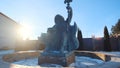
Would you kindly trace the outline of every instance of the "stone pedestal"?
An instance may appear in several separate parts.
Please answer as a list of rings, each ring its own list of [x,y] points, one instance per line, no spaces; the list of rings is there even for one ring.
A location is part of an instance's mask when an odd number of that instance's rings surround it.
[[[56,64],[61,65],[65,67],[69,66],[69,64],[73,63],[75,61],[75,57],[74,52],[70,52],[70,53],[62,55],[63,56],[55,55],[57,56],[49,55],[45,55],[41,53],[41,54],[38,59],[38,63],[39,65],[46,64]]]

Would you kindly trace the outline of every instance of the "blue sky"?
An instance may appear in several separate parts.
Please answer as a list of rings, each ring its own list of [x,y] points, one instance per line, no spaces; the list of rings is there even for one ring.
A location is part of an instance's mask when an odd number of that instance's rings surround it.
[[[54,24],[54,18],[56,14],[60,14],[66,18],[67,16],[66,5],[64,4],[64,0],[1,0],[0,3],[0,12],[1,12],[8,16],[17,22],[23,25],[28,25],[31,29],[31,38],[37,38],[41,33],[45,33],[47,30],[47,28],[52,27]],[[83,36],[84,38],[88,37],[92,37],[90,36],[95,35],[97,37],[102,37],[103,35],[104,26],[106,25],[108,28],[110,33],[111,27],[111,26],[115,24],[118,20],[120,17],[120,0],[73,0],[73,3],[72,1],[71,5],[73,9],[73,16],[71,24],[72,25],[75,20],[78,26],[82,31]]]

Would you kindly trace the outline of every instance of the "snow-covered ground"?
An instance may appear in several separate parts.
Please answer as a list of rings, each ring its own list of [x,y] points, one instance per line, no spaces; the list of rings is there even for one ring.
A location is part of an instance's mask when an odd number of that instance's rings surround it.
[[[12,62],[15,64],[23,65],[28,66],[37,66],[38,62],[38,58],[35,58],[31,59],[27,59],[16,62]]]
[[[16,64],[26,66],[39,66],[38,63],[38,58],[35,58],[31,59],[27,59],[16,62],[13,62],[13,64]],[[50,67],[63,67],[61,65],[55,64],[43,64],[43,66]]]
[[[104,63],[102,60],[90,58],[91,57],[78,56],[76,56],[75,59],[75,63],[70,64],[70,67],[81,67],[82,66],[83,67],[93,65],[100,64]],[[13,64],[17,64],[27,66],[38,66],[38,58],[33,58],[35,59],[27,59],[16,62],[13,62]],[[53,64],[46,64],[47,67],[51,66],[62,67],[61,65]],[[45,65],[44,64],[44,66],[45,66]]]
[[[70,67],[81,67],[79,68],[87,67],[92,65],[103,64],[104,62],[104,61],[97,59],[92,58],[83,56],[76,56],[75,59],[75,63],[70,64]]]
[[[0,55],[2,55],[14,53],[14,50],[0,50]]]

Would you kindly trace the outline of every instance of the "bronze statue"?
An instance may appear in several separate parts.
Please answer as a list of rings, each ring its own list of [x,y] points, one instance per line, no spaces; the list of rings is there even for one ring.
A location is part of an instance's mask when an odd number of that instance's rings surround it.
[[[49,28],[48,29],[46,34],[42,35],[41,36],[40,41],[44,42],[42,43],[45,44],[45,49],[41,54],[39,57],[38,62],[39,66],[41,64],[47,63],[58,64],[65,66],[68,66],[66,65],[70,62],[66,60],[71,60],[70,56],[71,57],[73,58],[72,60],[74,61],[75,60],[72,55],[73,55],[73,52],[72,51],[76,49],[77,49],[79,44],[77,38],[76,39],[77,26],[75,22],[73,26],[70,25],[72,17],[72,8],[70,6],[70,2],[72,2],[72,0],[66,0],[64,1],[65,5],[67,2],[67,7],[66,7],[68,14],[68,16],[66,20],[65,21],[64,17],[58,14],[55,17],[55,25],[53,27]],[[72,63],[71,61],[70,63]]]
[[[52,28],[48,28],[46,36],[42,37],[41,38],[44,43],[46,46],[45,50],[43,51],[46,53],[50,53],[56,55],[52,52],[59,53],[64,53],[64,51],[68,51],[69,52],[75,50],[78,46],[78,42],[76,37],[77,27],[76,23],[75,22],[73,26],[70,25],[72,17],[72,13],[73,15],[72,10],[72,9],[70,5],[70,2],[72,2],[72,0],[66,0],[64,1],[65,5],[67,2],[67,7],[66,7],[68,14],[68,16],[66,20],[65,21],[64,17],[58,14],[55,16],[55,24]]]

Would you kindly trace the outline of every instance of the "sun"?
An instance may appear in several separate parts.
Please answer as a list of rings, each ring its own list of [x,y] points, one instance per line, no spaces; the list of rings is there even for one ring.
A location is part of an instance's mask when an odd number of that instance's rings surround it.
[[[21,36],[23,40],[25,40],[29,38],[30,38],[31,32],[31,28],[30,27],[26,25],[21,25],[23,26],[19,28],[19,32],[20,38]]]

